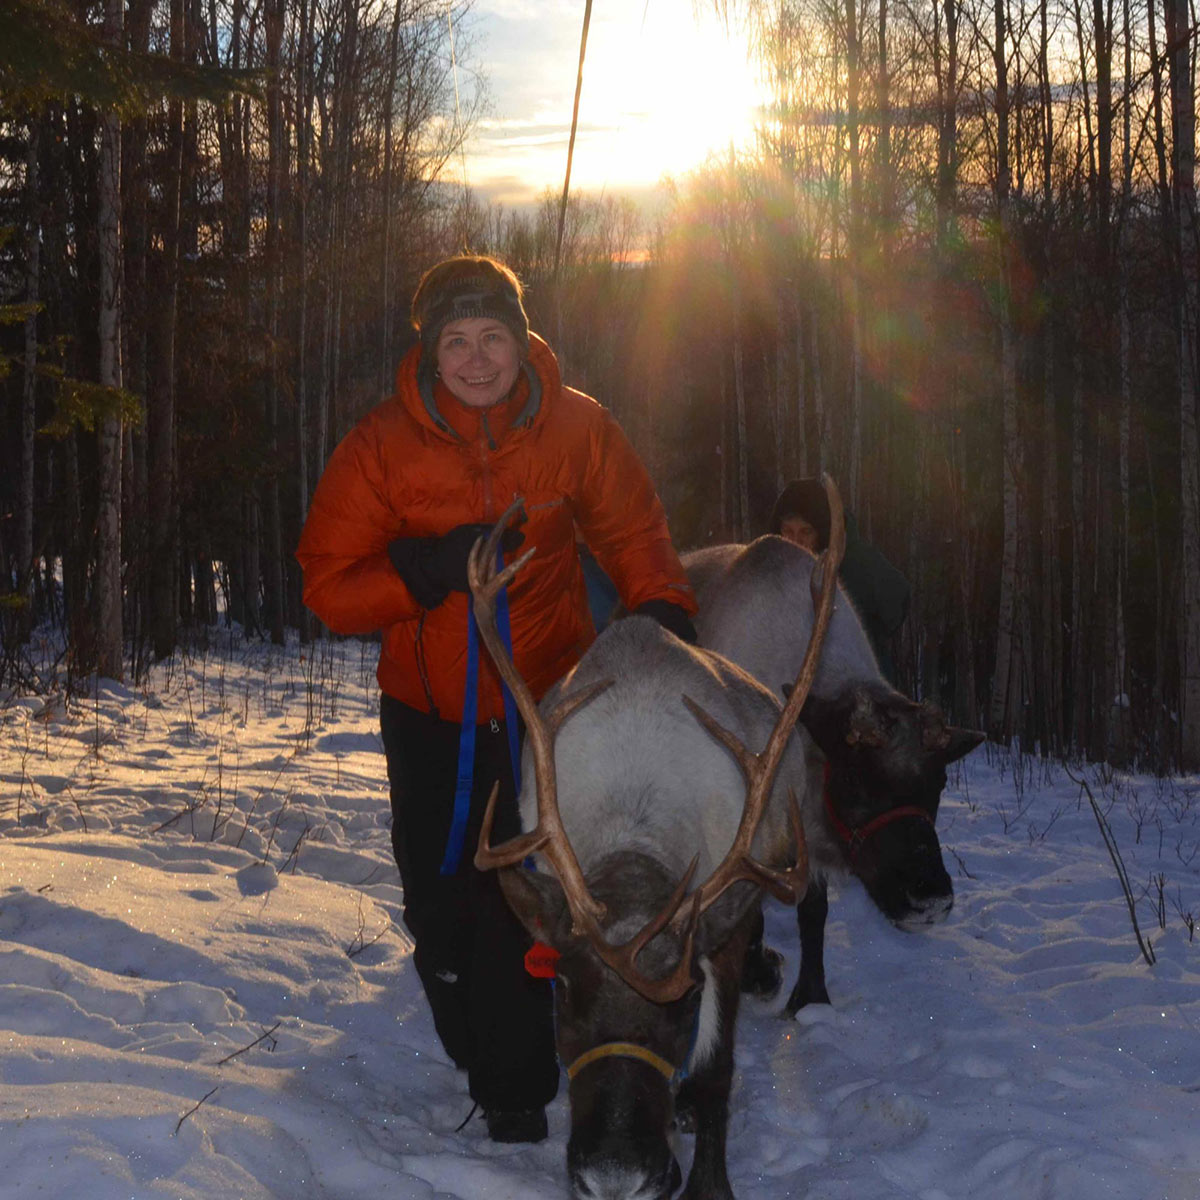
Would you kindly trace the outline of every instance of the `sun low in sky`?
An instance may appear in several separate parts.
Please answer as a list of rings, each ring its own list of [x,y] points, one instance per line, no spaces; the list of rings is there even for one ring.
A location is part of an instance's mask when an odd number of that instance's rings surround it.
[[[644,192],[666,175],[678,175],[702,163],[710,155],[749,145],[763,95],[747,57],[745,33],[708,11],[695,12],[689,0],[595,0],[591,19],[571,188],[591,192]],[[584,0],[485,0],[475,12],[475,54],[489,82],[491,111],[468,146],[463,165],[470,186],[495,201],[515,206],[537,199],[547,186],[560,189],[565,169]]]

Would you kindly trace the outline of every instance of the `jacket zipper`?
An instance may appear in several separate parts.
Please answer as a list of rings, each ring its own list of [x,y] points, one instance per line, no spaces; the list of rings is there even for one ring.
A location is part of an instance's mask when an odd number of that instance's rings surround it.
[[[486,410],[482,415],[482,427],[486,437],[488,447],[492,452],[498,448],[490,429]]]
[[[482,429],[487,438],[480,436],[479,449],[483,470],[484,512],[484,520],[492,520],[494,509],[492,490],[492,479],[488,449],[494,451],[497,447],[489,427],[486,411],[482,415]]]

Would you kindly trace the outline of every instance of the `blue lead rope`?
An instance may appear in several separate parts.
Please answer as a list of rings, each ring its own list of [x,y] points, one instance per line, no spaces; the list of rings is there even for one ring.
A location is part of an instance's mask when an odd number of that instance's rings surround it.
[[[478,704],[479,634],[472,606],[468,603],[467,675],[465,681],[453,815],[440,874],[444,876],[455,874],[459,867],[464,846],[473,786]],[[511,765],[516,795],[520,793],[519,736],[515,700],[507,686],[501,681]],[[511,659],[512,647],[507,590],[501,589],[496,604],[497,627],[506,650]],[[497,547],[497,569],[503,569],[503,550]]]
[[[520,756],[518,718],[515,699],[506,683],[501,679],[501,685],[510,755],[510,761],[514,784],[514,794],[519,796],[521,789]],[[513,653],[507,592],[506,588],[500,591],[496,604],[497,625],[505,648],[511,661]],[[502,551],[498,548],[498,569],[503,567]],[[473,611],[470,623],[474,626]]]

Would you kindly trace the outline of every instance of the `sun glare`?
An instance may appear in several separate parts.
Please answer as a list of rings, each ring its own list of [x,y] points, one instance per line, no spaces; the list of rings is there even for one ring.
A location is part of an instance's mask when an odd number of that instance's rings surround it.
[[[571,185],[590,192],[641,189],[700,165],[706,158],[749,146],[763,94],[746,51],[746,35],[709,12],[694,13],[687,0],[618,0],[593,8]],[[563,177],[577,59],[551,64],[540,55],[537,78],[545,87],[536,96],[527,80],[519,91],[502,76],[493,82],[495,119],[485,122],[468,155],[468,173],[471,184],[506,202],[520,202],[518,192],[536,196],[547,186],[559,188]],[[577,49],[581,6],[571,5],[569,13],[555,4],[564,27],[558,45]]]
[[[583,85],[590,90],[588,116],[599,129],[587,138],[590,163],[576,150],[581,187],[623,182],[655,183],[663,174],[676,174],[698,165],[709,155],[744,146],[752,137],[759,96],[742,37],[709,13],[697,20],[680,0],[652,2],[643,22],[623,27],[609,21]]]

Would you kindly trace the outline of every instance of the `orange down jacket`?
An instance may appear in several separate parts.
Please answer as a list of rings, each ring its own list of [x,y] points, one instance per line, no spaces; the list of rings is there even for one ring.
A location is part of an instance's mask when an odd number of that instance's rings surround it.
[[[646,471],[619,426],[596,401],[562,384],[556,359],[545,342],[533,335],[528,362],[509,402],[486,411],[461,405],[439,381],[423,392],[417,381],[421,347],[414,347],[398,368],[396,394],[365,416],[335,449],[316,489],[296,554],[304,572],[304,601],[335,633],[383,633],[378,679],[383,692],[412,707],[455,722],[461,719],[467,660],[468,595],[455,592],[431,611],[421,608],[391,564],[386,547],[395,538],[444,534],[462,523],[495,521],[516,497],[523,497],[527,517],[520,554],[533,545],[537,551],[508,590],[514,662],[537,699],[578,660],[595,637],[574,537],[576,525],[630,610],[652,599],[669,600],[694,615],[697,605],[669,536],[664,512]],[[504,715],[499,679],[485,649],[480,650],[478,722]]]

